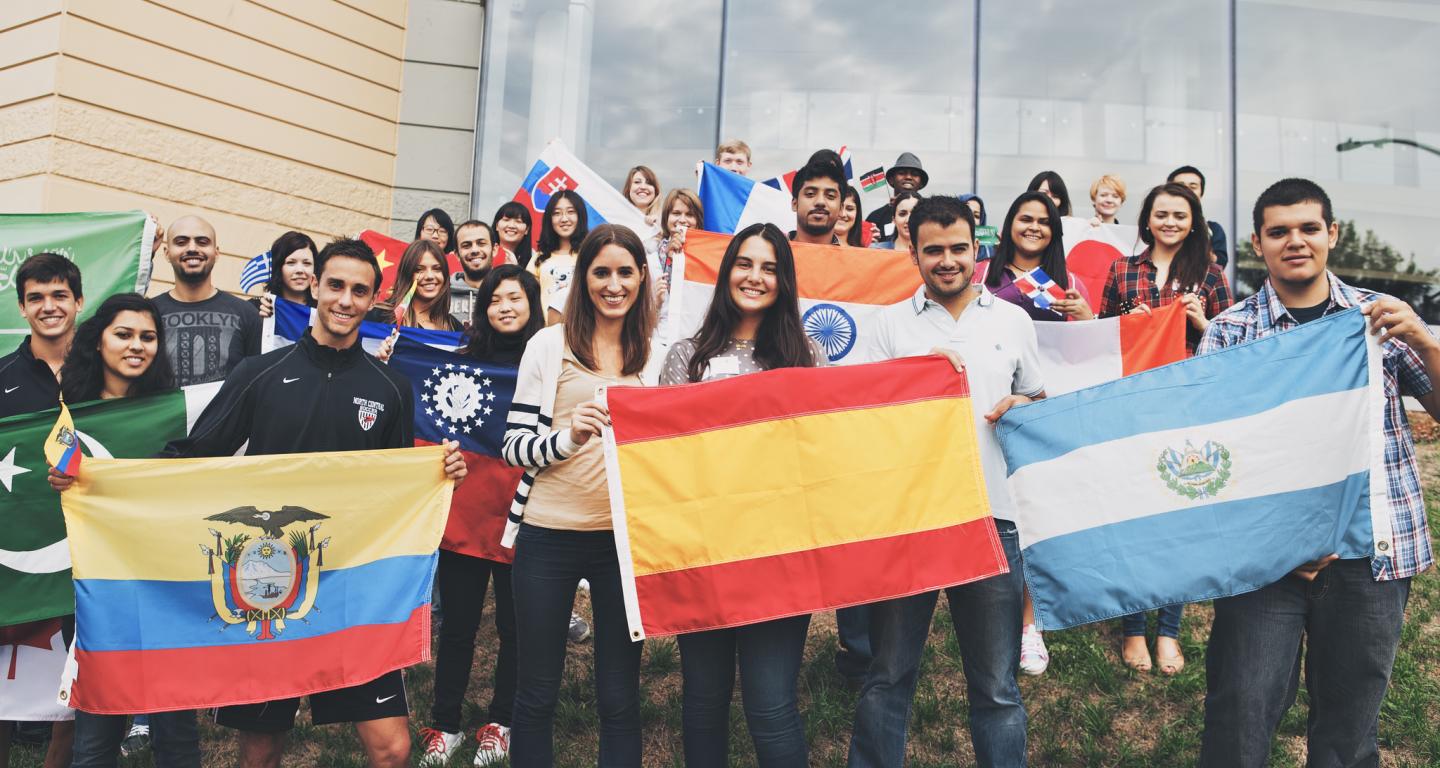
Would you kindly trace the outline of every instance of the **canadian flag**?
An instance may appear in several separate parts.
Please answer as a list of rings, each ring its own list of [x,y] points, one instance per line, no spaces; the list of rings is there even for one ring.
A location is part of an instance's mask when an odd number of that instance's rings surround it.
[[[52,721],[73,719],[74,711],[56,702],[67,654],[61,630],[60,618],[0,627],[0,720],[27,721]]]

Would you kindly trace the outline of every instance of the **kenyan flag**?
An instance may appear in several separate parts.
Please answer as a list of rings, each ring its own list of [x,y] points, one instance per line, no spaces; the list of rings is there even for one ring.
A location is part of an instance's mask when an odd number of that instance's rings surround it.
[[[872,191],[886,185],[887,183],[883,166],[866,172],[862,174],[859,180],[863,191],[867,192]]]
[[[58,495],[48,486],[43,446],[57,417],[58,408],[0,420],[0,565],[0,627],[74,613],[69,551]],[[158,453],[169,440],[184,437],[197,416],[219,388],[219,382],[139,398],[89,402],[69,407],[86,455],[122,458],[144,458]]]

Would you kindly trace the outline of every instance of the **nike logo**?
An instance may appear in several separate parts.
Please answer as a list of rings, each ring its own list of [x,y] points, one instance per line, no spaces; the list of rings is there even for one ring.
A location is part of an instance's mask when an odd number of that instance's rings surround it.
[[[398,695],[391,695],[386,697],[377,697],[375,701],[376,704],[382,704],[396,697]]]
[[[295,381],[298,381],[300,377],[293,378],[283,378],[282,383],[286,384],[291,383]]]
[[[8,394],[20,388],[19,386],[15,386],[17,387],[13,387],[4,389],[4,394]]]

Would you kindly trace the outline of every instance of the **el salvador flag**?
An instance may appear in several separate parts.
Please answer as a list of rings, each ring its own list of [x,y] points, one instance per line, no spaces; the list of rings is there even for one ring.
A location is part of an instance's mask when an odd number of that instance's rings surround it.
[[[295,343],[313,323],[313,308],[276,297],[274,315],[266,320],[262,348],[265,352]],[[463,344],[462,334],[458,332],[440,331],[406,326],[400,326],[401,336],[440,349],[454,350]],[[381,343],[396,327],[392,324],[366,321],[362,321],[360,328],[360,338],[363,347],[373,355]]]
[[[1384,397],[1380,349],[1357,308],[1317,320],[1289,331],[1011,410],[996,426],[1007,464],[1024,565],[1038,623],[1045,629],[1061,629],[1159,607],[1241,594],[1274,583],[1298,566],[1334,552],[1344,559],[1388,554],[1391,511],[1383,462]]]
[[[732,234],[754,223],[772,223],[786,231],[794,228],[796,218],[791,206],[791,197],[788,193],[707,162],[702,165],[698,185],[698,193],[704,212],[703,229],[712,232]]]

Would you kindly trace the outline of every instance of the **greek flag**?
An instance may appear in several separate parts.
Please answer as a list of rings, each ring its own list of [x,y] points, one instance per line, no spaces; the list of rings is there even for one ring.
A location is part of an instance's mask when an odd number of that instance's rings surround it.
[[[267,283],[271,274],[271,257],[268,251],[254,257],[248,261],[242,271],[240,278],[240,287],[242,292],[247,293],[255,286]]]

